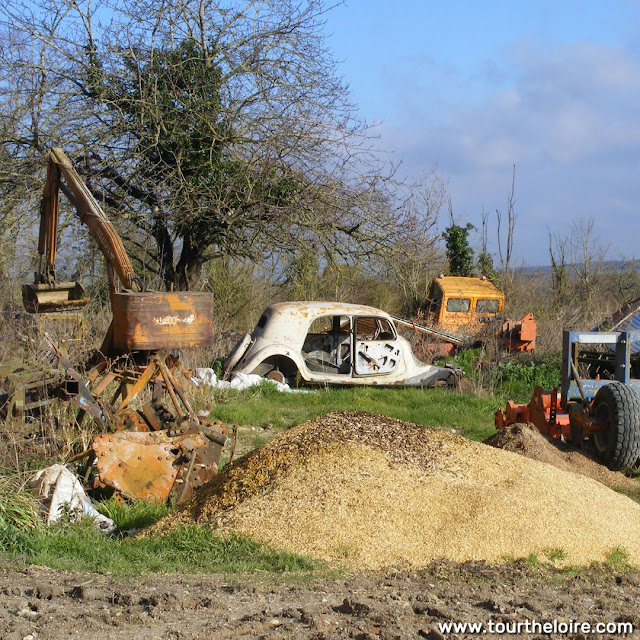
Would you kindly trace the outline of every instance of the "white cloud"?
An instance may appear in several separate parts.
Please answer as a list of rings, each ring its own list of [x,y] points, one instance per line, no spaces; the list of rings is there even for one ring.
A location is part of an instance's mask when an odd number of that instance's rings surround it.
[[[405,170],[415,173],[436,163],[449,178],[454,208],[463,211],[472,222],[479,223],[481,211],[504,207],[510,185],[512,165],[517,164],[516,191],[519,224],[527,240],[520,252],[529,263],[546,261],[547,226],[558,229],[579,217],[595,217],[597,234],[625,255],[638,255],[635,239],[640,235],[640,182],[638,174],[640,161],[640,60],[632,51],[590,43],[566,44],[544,49],[537,48],[527,41],[509,48],[507,59],[494,67],[509,68],[510,86],[488,95],[480,102],[452,106],[437,122],[431,120],[427,97],[415,95],[420,79],[413,83],[410,101],[413,106],[423,101],[421,117],[410,126],[383,127],[383,139],[405,156]],[[494,73],[491,66],[483,63],[483,67]]]

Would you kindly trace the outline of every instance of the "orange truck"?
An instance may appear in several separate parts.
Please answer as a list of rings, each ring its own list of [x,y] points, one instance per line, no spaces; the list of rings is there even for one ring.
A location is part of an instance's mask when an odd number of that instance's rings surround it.
[[[495,330],[488,333],[500,335],[506,348],[511,351],[531,351],[535,350],[536,324],[532,314],[527,315],[521,320],[517,322],[504,319],[504,293],[485,277],[478,278],[474,277],[446,276],[441,275],[433,280],[428,296],[427,318],[429,325],[435,325],[445,331],[470,336],[478,336],[485,333],[489,323],[494,323]]]

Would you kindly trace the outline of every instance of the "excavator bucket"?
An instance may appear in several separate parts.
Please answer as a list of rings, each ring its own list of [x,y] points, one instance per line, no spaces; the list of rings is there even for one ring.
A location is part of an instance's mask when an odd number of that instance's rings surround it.
[[[41,313],[50,313],[80,310],[90,301],[82,285],[78,282],[65,282],[54,284],[22,284],[22,295],[24,308],[27,312],[36,314]]]

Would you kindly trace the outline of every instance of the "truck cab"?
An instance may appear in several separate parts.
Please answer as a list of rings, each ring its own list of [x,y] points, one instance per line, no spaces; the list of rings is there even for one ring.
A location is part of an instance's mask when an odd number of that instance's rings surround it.
[[[441,275],[433,280],[429,291],[427,305],[427,314],[428,322],[448,331],[474,334],[480,331],[486,322],[502,318],[504,307],[504,295],[494,284],[484,277],[479,278],[471,277],[445,276]]]

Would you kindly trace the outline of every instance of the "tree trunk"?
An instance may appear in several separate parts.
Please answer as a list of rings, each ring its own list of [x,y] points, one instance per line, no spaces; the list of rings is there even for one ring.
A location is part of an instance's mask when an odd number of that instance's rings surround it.
[[[183,238],[183,243],[181,255],[175,269],[175,279],[177,290],[192,290],[196,288],[201,275],[204,259],[204,253],[206,249],[206,243],[199,243],[191,233],[186,233]]]

